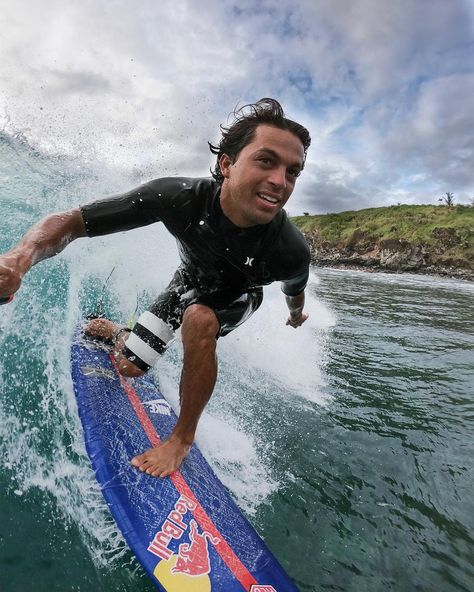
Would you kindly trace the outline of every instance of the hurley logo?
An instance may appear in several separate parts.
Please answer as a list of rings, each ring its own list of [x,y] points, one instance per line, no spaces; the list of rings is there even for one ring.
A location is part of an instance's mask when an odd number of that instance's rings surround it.
[[[246,262],[245,260],[245,265],[249,266],[250,267],[251,267],[254,260],[254,258],[247,257]]]

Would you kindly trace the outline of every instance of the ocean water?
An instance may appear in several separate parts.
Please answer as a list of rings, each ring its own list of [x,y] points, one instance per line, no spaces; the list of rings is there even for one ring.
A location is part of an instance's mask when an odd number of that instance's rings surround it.
[[[262,308],[249,322],[219,343],[220,372],[217,387],[199,426],[197,441],[206,457],[241,507],[302,591],[469,591],[474,589],[474,392],[474,284],[425,276],[372,274],[314,268],[308,290],[309,321],[298,331],[285,326],[285,304],[277,285],[267,288]],[[27,276],[13,303],[0,309],[0,590],[8,592],[41,591],[150,591],[154,589],[131,554],[110,517],[85,453],[70,377],[69,350],[74,328],[83,315],[95,308],[102,292],[104,309],[110,318],[127,321],[137,305],[142,309],[168,281],[178,261],[174,242],[158,224],[147,228],[93,240],[80,239],[55,258],[36,265]],[[0,252],[10,248],[39,217],[135,186],[152,175],[99,166],[79,156],[66,158],[32,149],[21,135],[0,134]],[[159,362],[154,373],[169,401],[176,406],[182,348],[178,341]],[[104,291],[104,281],[114,270]]]

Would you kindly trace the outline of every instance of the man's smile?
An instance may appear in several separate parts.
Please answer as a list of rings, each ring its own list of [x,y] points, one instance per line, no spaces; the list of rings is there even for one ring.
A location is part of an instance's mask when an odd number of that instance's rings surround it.
[[[257,196],[268,203],[275,205],[279,203],[280,202],[280,198],[272,195],[266,192],[259,192],[258,191]]]

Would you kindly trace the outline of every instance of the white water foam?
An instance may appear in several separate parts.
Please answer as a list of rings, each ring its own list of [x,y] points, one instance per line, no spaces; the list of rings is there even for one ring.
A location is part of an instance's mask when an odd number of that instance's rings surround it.
[[[55,520],[61,522],[66,530],[73,525],[78,528],[96,565],[104,566],[121,557],[126,551],[126,546],[108,511],[86,455],[81,428],[76,408],[69,370],[69,354],[73,323],[65,331],[64,316],[59,308],[52,309],[42,312],[30,291],[29,306],[31,321],[29,326],[19,323],[18,337],[27,339],[36,334],[33,357],[40,362],[44,377],[40,382],[37,390],[27,391],[21,383],[29,377],[18,376],[16,393],[18,400],[12,401],[10,406],[0,404],[0,455],[7,460],[3,465],[12,475],[11,490],[19,496],[31,489],[42,490],[44,499],[51,499],[54,505],[51,509]],[[36,411],[30,411],[21,416],[22,400],[26,393],[36,401],[29,401],[36,407]],[[16,310],[17,318],[22,316],[18,306],[25,306],[18,296],[19,302],[11,314]],[[2,394],[6,391],[4,382],[0,385]],[[44,323],[45,315],[50,320],[49,325]],[[1,332],[4,338],[12,334]],[[10,385],[14,376],[8,376]],[[29,355],[28,351],[17,354]]]
[[[335,324],[334,314],[311,294],[311,286],[317,282],[317,278],[312,273],[307,291],[305,310],[309,315],[308,320],[300,327],[295,329],[286,325],[288,311],[283,294],[277,283],[265,288],[265,296],[260,310],[251,317],[245,326],[232,333],[220,343],[222,354],[236,364],[242,377],[247,375],[250,382],[255,381],[255,370],[261,377],[263,387],[273,384],[283,387],[290,395],[295,397],[294,404],[298,404],[298,397],[320,404],[325,404],[327,397],[321,390],[324,381],[321,371],[325,358],[327,329]]]

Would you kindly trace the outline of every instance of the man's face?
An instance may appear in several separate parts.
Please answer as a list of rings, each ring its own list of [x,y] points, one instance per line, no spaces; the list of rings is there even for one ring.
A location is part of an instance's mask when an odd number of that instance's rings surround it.
[[[221,191],[221,205],[225,215],[237,226],[246,227],[269,223],[284,206],[292,193],[297,178],[304,164],[304,148],[298,137],[291,132],[268,125],[258,125],[253,141],[246,145],[233,164],[227,155],[223,155],[219,161],[224,179]]]

